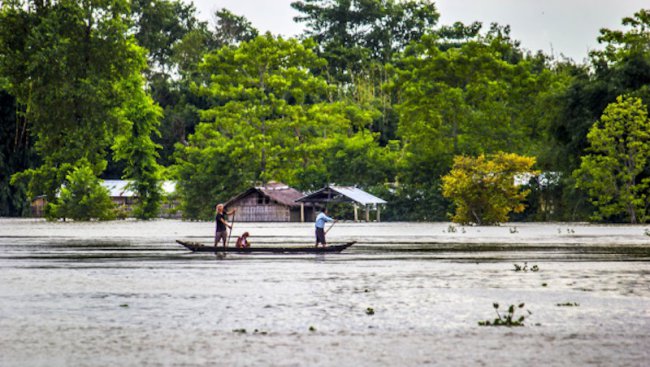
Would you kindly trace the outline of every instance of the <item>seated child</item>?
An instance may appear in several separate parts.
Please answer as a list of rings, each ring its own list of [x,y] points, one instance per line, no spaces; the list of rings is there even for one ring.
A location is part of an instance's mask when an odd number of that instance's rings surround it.
[[[244,232],[241,236],[237,238],[236,245],[237,248],[246,248],[250,247],[250,244],[247,239],[249,236],[249,232]]]

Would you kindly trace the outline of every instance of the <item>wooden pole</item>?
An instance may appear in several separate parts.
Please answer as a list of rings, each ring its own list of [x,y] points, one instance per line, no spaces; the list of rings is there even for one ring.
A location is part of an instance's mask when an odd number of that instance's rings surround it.
[[[300,219],[303,224],[305,221],[304,203],[305,202],[301,202],[300,213]]]
[[[353,205],[354,211],[354,221],[357,222],[358,222],[358,207],[356,201]]]
[[[377,204],[377,222],[380,222],[380,214],[381,210],[380,208],[380,204]]]
[[[369,219],[369,206],[367,203],[365,209],[365,218],[366,222],[367,222],[371,221]]]

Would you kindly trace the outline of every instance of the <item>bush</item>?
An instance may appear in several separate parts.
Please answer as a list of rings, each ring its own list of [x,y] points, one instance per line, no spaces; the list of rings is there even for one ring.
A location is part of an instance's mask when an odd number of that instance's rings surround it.
[[[115,215],[115,207],[110,198],[108,190],[102,186],[99,178],[95,176],[90,165],[87,161],[83,161],[70,173],[66,177],[66,184],[61,188],[59,198],[56,204],[50,204],[49,219],[60,218],[68,218],[81,221],[87,221],[91,219],[104,220],[114,219]]]

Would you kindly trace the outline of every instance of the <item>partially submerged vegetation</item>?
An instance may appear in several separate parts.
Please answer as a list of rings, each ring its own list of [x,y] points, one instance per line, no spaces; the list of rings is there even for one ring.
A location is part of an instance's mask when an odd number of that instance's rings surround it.
[[[518,317],[515,316],[515,312],[518,308],[523,311],[525,304],[521,302],[518,306],[510,305],[506,313],[502,315],[499,311],[499,303],[493,303],[493,307],[497,315],[497,317],[491,321],[490,320],[480,321],[478,323],[479,326],[494,326],[517,327],[524,326],[525,315],[521,315]],[[532,314],[531,312],[526,310],[529,315]]]
[[[533,266],[529,268],[527,262],[523,262],[525,263],[522,265],[517,264],[513,264],[515,273],[516,272],[526,272],[530,271],[533,272],[537,272],[540,270],[539,269],[538,265],[533,265]]]

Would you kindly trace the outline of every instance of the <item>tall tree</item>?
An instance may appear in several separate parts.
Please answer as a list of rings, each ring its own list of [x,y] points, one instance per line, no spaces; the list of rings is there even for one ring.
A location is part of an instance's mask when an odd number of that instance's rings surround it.
[[[32,140],[29,135],[25,121],[17,113],[17,107],[16,99],[4,90],[0,81],[0,138],[0,173],[0,216],[19,216],[28,214],[29,204],[24,185],[10,185],[11,175],[29,168],[36,163]]]
[[[426,0],[409,0],[405,1],[385,0],[307,0],[294,2],[290,5],[302,14],[293,19],[306,24],[305,36],[314,38],[321,49],[322,56],[327,59],[329,71],[337,80],[352,81],[351,76],[360,71],[368,61],[373,60],[383,63],[390,61],[394,53],[399,52],[410,42],[419,39],[422,35],[433,31],[433,27],[438,21],[439,15],[432,1]]]
[[[607,106],[600,120],[590,130],[587,136],[589,143],[588,153],[581,158],[581,167],[573,172],[579,188],[587,191],[597,211],[592,218],[598,220],[625,217],[631,223],[645,222],[649,218],[650,199],[650,125],[647,108],[639,98],[627,97],[618,97],[616,102]]]
[[[313,41],[287,40],[267,34],[235,47],[225,47],[206,56],[201,68],[210,78],[210,82],[199,89],[199,93],[210,99],[212,106],[201,112],[202,120],[186,146],[178,146],[176,171],[181,179],[180,191],[187,215],[191,217],[207,217],[212,209],[202,198],[208,195],[216,200],[224,200],[253,182],[282,181],[300,188],[317,187],[329,182],[330,176],[325,159],[328,149],[333,147],[342,135],[351,138],[358,134],[368,134],[360,143],[376,146],[376,137],[365,130],[374,113],[345,102],[329,102],[333,89],[323,77],[313,76],[311,70],[325,67],[325,61],[315,54]]]
[[[119,123],[119,111],[124,102],[124,96],[116,92],[122,80],[138,72],[140,50],[128,33],[129,3],[124,0],[62,0],[55,2],[29,0],[4,2],[0,16],[0,67],[8,81],[8,90],[16,97],[20,110],[36,139],[35,148],[42,161],[41,166],[21,172],[15,180],[27,179],[29,195],[46,194],[49,203],[56,202],[56,194],[70,171],[81,161],[87,162],[96,175],[106,168],[106,155]]]
[[[196,10],[192,2],[187,3],[181,0],[131,0],[131,10],[132,22],[138,44],[148,50],[149,60],[152,71],[156,71],[166,75],[174,71],[172,59],[173,46],[181,40],[189,32],[201,26],[195,15]]]
[[[587,134],[609,104],[615,102],[618,96],[627,95],[641,98],[646,105],[650,102],[650,50],[647,46],[650,42],[650,10],[644,9],[631,16],[623,19],[624,30],[601,29],[598,41],[602,46],[602,50],[595,50],[590,53],[589,65],[564,66],[565,71],[572,79],[565,91],[556,101],[560,110],[552,120],[549,129],[553,154],[549,157],[554,169],[563,173],[562,178],[563,196],[562,201],[564,209],[560,220],[579,220],[587,217],[588,213],[592,210],[584,193],[575,190],[575,181],[571,173],[581,165],[581,159],[589,145]]]
[[[162,191],[160,182],[161,168],[157,162],[159,145],[153,142],[152,137],[159,135],[158,128],[162,115],[162,111],[145,92],[143,79],[141,75],[135,74],[122,83],[122,90],[128,97],[122,110],[123,119],[122,125],[114,143],[115,159],[124,160],[127,164],[122,178],[130,180],[130,188],[136,193],[137,201],[134,211],[134,217],[141,219],[150,219],[159,216],[162,195]]]
[[[199,70],[199,66],[205,54],[225,46],[233,46],[241,42],[251,40],[257,36],[258,32],[246,18],[235,14],[224,8],[217,10],[214,14],[214,28],[210,28],[207,23],[200,22],[171,47],[171,64],[178,72],[178,78],[150,83],[153,90],[152,94],[157,103],[164,109],[164,115],[161,125],[161,136],[155,140],[162,145],[160,163],[168,165],[173,163],[174,144],[179,142],[183,144],[187,143],[187,136],[193,132],[196,125],[200,120],[198,111],[209,107],[208,100],[191,92],[191,84],[202,84],[204,76]]]

